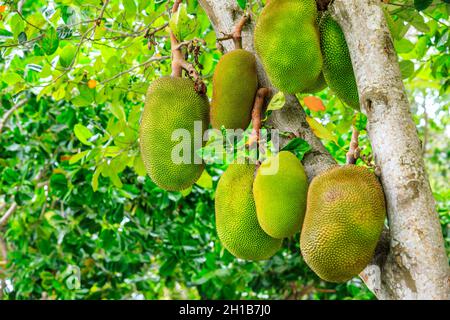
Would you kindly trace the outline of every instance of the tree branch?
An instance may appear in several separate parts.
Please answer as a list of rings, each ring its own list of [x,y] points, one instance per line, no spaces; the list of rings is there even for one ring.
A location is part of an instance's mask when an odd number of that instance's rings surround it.
[[[16,210],[18,206],[16,202],[14,202],[11,206],[6,212],[0,219],[0,228],[5,225],[10,217]]]
[[[260,88],[256,94],[255,100],[252,112],[252,124],[253,128],[248,141],[247,144],[250,148],[255,142],[259,144],[260,138],[260,133],[262,126],[262,116],[264,112],[265,99],[270,93],[270,89],[266,88]]]
[[[347,164],[356,164],[357,159],[358,159],[360,154],[359,143],[358,138],[359,140],[359,131],[355,128],[357,127],[353,127],[352,134],[349,151],[346,155],[347,160]]]
[[[2,133],[4,126],[12,114],[25,104],[28,100],[26,99],[24,99],[20,101],[10,109],[6,112],[0,121],[0,134]]]
[[[242,30],[246,23],[250,20],[250,16],[246,14],[245,13],[235,26],[234,29],[233,33],[229,34],[225,34],[225,36],[221,38],[218,38],[217,41],[223,41],[232,39],[234,43],[235,47],[235,49],[242,49]]]
[[[200,76],[194,66],[186,61],[183,55],[180,44],[173,31],[174,30],[170,30],[171,47],[172,59],[172,77],[182,77],[182,70],[184,69],[188,74],[194,80],[195,84],[196,91],[201,94],[206,93],[206,85],[202,81]],[[176,13],[182,0],[176,0],[172,9],[172,14]]]
[[[366,114],[368,119],[367,129],[376,163],[380,170],[382,183],[386,198],[391,239],[388,251],[384,251],[384,257],[376,259],[361,273],[362,278],[379,299],[449,299],[449,268],[440,223],[423,161],[420,141],[413,121],[396,54],[383,11],[378,0],[335,0],[330,7],[334,17],[342,27],[349,49],[358,86],[362,112]]]

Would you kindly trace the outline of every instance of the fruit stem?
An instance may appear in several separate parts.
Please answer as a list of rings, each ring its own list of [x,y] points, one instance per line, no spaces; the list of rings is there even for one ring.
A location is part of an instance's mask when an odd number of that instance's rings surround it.
[[[235,47],[235,49],[242,49],[242,30],[246,23],[250,20],[250,16],[248,14],[244,14],[240,20],[235,25],[233,33],[229,34],[224,34],[224,37],[220,38],[217,39],[218,42],[232,39],[234,43]]]
[[[182,48],[183,44],[180,44],[173,31],[174,30],[170,30],[171,47],[172,61],[172,72],[171,76],[174,77],[181,78],[183,69],[187,72],[189,76],[193,79],[195,83],[195,87],[196,91],[200,94],[206,94],[206,85],[202,81],[200,76],[194,66],[186,61],[183,55]],[[178,10],[180,3],[181,5],[182,0],[176,0],[172,9],[172,14],[175,14]]]
[[[253,129],[246,146],[251,147],[255,143],[259,144],[260,138],[260,131],[262,127],[262,116],[264,112],[264,108],[265,104],[264,103],[265,99],[272,91],[268,88],[261,88],[257,91],[252,112],[252,121]]]
[[[350,147],[348,152],[346,155],[347,160],[347,164],[356,164],[357,159],[361,158],[360,157],[360,151],[358,139],[359,139],[359,131],[355,128],[357,127],[353,126],[352,139],[351,137]]]

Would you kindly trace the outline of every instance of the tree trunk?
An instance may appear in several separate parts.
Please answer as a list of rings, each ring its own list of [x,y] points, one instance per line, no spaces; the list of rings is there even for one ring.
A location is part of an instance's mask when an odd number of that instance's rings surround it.
[[[386,259],[380,259],[385,263],[369,266],[362,275],[363,279],[380,299],[449,299],[449,268],[444,246],[443,237],[433,196],[425,169],[420,141],[413,121],[396,54],[380,1],[374,0],[336,0],[331,7],[332,14],[342,28],[348,44],[358,86],[362,112],[368,116],[368,132],[377,166],[381,168],[381,178],[387,201],[390,232],[390,249]]]
[[[419,298],[442,299],[448,298],[448,266],[443,243],[443,238],[420,151],[420,143],[409,110],[409,105],[401,78],[396,56],[382,11],[377,1],[345,0],[336,0],[333,6],[335,17],[342,26],[348,42],[356,75],[362,103],[362,110],[368,117],[368,131],[377,164],[381,169],[383,185],[387,199],[391,241],[388,230],[384,232],[373,261],[360,276],[379,299],[415,299]],[[305,119],[305,114],[296,97],[288,95],[283,109],[272,113],[270,123],[281,130],[296,133],[312,146],[312,150],[303,160],[309,179],[336,163],[317,137],[315,137]],[[240,19],[242,12],[238,7],[235,0],[199,0],[218,34],[231,32],[236,21]],[[252,26],[244,28],[243,39],[244,48],[253,52],[253,32],[254,20]],[[260,62],[258,67],[261,86],[270,86]],[[227,51],[234,48],[231,40],[223,44]]]

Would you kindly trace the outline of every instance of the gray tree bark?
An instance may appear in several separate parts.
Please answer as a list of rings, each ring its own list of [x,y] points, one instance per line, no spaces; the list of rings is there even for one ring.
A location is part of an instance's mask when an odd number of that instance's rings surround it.
[[[390,249],[386,259],[380,259],[382,263],[369,266],[362,275],[363,279],[380,299],[449,299],[449,268],[444,246],[443,237],[433,196],[425,169],[420,141],[410,111],[410,106],[403,83],[392,39],[379,0],[336,0],[330,8],[335,19],[342,27],[350,52],[359,91],[362,112],[368,116],[368,132],[377,166],[381,168],[381,178],[387,201],[390,232]]]
[[[449,299],[448,274],[448,265],[445,253],[442,234],[420,151],[420,143],[409,109],[409,105],[401,78],[397,59],[381,8],[377,0],[336,0],[331,9],[335,17],[342,27],[349,45],[362,103],[362,110],[368,117],[368,130],[377,165],[381,168],[382,180],[387,200],[390,232],[384,232],[373,261],[360,276],[379,299]],[[314,135],[306,121],[304,112],[296,97],[287,95],[286,106],[278,111],[273,112],[270,123],[281,130],[296,133],[312,146],[312,151],[303,159],[309,180],[335,163],[318,138]],[[198,0],[210,19],[217,34],[230,33],[242,13],[235,0]],[[253,52],[253,23],[243,30],[243,48]],[[271,86],[260,63],[258,67],[261,86]],[[224,42],[225,51],[234,49],[232,41]]]

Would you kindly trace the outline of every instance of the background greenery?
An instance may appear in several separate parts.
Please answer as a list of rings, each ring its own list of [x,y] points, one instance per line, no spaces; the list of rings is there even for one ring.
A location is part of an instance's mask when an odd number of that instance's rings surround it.
[[[285,240],[283,247],[271,260],[256,263],[234,259],[221,245],[215,232],[213,200],[215,187],[224,167],[210,165],[198,185],[182,193],[164,192],[145,175],[137,144],[139,120],[146,88],[153,79],[170,73],[170,45],[167,26],[169,22],[183,40],[203,39],[199,61],[211,95],[210,79],[220,55],[210,23],[198,3],[193,0],[171,21],[168,12],[171,1],[99,0],[28,0],[23,1],[0,1],[0,209],[0,217],[16,204],[17,208],[0,231],[0,296],[4,299],[158,299],[164,298],[247,299],[375,299],[359,278],[339,285],[322,282],[310,271],[300,257],[298,236]],[[444,1],[396,0],[385,6],[417,127],[423,143],[423,150],[446,241],[449,249],[449,116],[449,21],[450,5]],[[326,110],[308,103],[307,115],[318,121],[314,129],[337,160],[343,164],[350,139],[352,121],[364,129],[365,119],[344,106],[326,89],[316,96],[322,99]],[[239,4],[257,15],[263,2],[239,0]],[[363,129],[361,139],[365,155],[370,156],[370,145]]]

